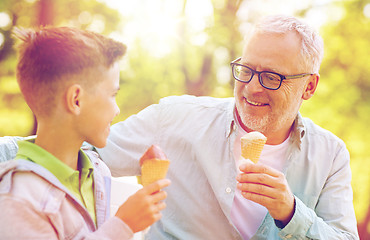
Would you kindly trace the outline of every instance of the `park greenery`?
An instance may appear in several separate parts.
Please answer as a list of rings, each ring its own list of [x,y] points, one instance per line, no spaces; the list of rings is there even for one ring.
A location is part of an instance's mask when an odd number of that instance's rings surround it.
[[[170,2],[176,5],[176,14],[179,20],[175,22],[166,21],[162,24],[173,23],[166,28],[173,27],[173,32],[164,39],[152,32],[147,33],[145,27],[153,28],[148,21],[135,28],[131,23],[139,17],[143,19],[157,7],[165,9],[169,1],[160,0],[144,1],[149,6],[137,4],[126,14],[108,6],[104,1],[78,0],[1,0],[0,6],[0,136],[13,135],[26,136],[35,133],[35,122],[32,114],[21,96],[15,77],[16,54],[14,47],[16,43],[11,34],[13,27],[35,27],[40,25],[71,26],[93,30],[117,38],[128,45],[128,53],[121,65],[121,90],[117,98],[121,111],[115,122],[122,120],[164,97],[170,95],[190,94],[199,96],[232,97],[234,83],[230,73],[229,63],[241,54],[244,35],[248,26],[260,17],[257,13],[249,12],[246,17],[241,10],[254,1],[220,0],[207,1],[211,11],[200,19],[201,23],[193,23],[197,16],[189,13],[190,4],[195,1],[178,0]],[[321,76],[317,92],[313,98],[302,105],[301,113],[323,127],[331,131],[343,140],[350,151],[355,210],[362,236],[370,237],[370,169],[370,155],[367,151],[367,145],[370,134],[367,130],[370,119],[370,6],[369,0],[350,0],[346,1],[327,1],[326,5],[314,5],[314,1],[292,12],[295,16],[304,18],[311,14],[313,9],[323,8],[330,13],[337,13],[335,17],[328,20],[319,28],[325,44],[325,55],[320,72]],[[272,1],[260,1],[267,5]],[[130,32],[124,29],[135,29]]]

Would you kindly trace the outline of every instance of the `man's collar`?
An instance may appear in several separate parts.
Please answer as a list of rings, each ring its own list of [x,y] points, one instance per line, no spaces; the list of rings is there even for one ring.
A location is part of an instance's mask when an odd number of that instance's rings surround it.
[[[300,149],[302,141],[302,138],[305,136],[306,132],[306,127],[305,127],[303,122],[303,118],[299,112],[298,113],[293,124],[291,134],[292,138],[292,142],[297,144],[297,147]]]
[[[227,109],[227,122],[226,120],[227,126],[225,133],[225,137],[228,138],[231,134],[232,132],[236,130],[237,127],[236,124],[234,117],[234,112],[236,107],[235,104],[235,100],[233,97],[232,102],[231,100]]]

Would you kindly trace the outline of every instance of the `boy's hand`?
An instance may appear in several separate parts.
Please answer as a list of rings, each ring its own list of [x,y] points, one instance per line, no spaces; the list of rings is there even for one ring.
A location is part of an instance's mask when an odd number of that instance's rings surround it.
[[[134,233],[141,231],[145,229],[160,219],[162,215],[161,215],[160,211],[164,209],[167,205],[162,201],[167,197],[167,193],[165,191],[161,191],[161,189],[170,185],[170,180],[166,179],[162,179],[155,182],[141,189],[133,195],[128,198],[119,208],[115,216],[116,216],[122,220],[131,228]]]

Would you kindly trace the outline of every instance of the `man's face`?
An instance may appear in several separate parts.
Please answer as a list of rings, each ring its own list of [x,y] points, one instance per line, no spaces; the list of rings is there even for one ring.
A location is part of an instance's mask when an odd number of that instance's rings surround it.
[[[267,136],[273,136],[273,134],[286,134],[290,128],[296,116],[302,101],[302,96],[305,90],[308,77],[294,79],[284,80],[281,86],[278,90],[268,90],[260,85],[257,74],[249,83],[243,83],[235,81],[234,93],[237,111],[243,124],[247,131],[259,131],[263,133]],[[285,75],[301,74],[302,73],[298,66],[300,53],[300,38],[294,33],[289,33],[285,35],[277,34],[254,33],[245,47],[240,63],[258,71],[271,71]]]

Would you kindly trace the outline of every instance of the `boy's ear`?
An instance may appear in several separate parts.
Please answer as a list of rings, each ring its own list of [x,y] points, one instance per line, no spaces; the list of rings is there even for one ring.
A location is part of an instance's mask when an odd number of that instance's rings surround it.
[[[303,99],[306,100],[310,99],[314,94],[317,88],[317,87],[319,80],[320,77],[319,74],[313,74],[309,79],[306,84],[305,90],[302,96]]]
[[[83,92],[83,91],[82,87],[78,84],[74,84],[69,87],[68,87],[66,95],[66,106],[68,111],[76,115],[79,115],[81,110],[81,105],[80,105]]]

